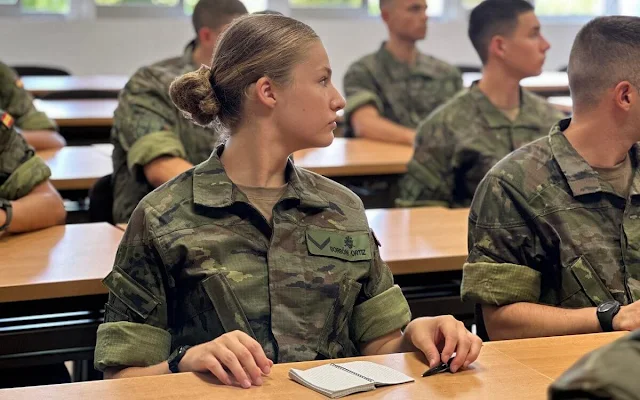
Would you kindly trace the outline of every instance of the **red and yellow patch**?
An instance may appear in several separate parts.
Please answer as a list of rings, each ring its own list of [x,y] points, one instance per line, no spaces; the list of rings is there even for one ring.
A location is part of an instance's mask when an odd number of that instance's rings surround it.
[[[12,128],[12,127],[14,123],[14,118],[9,114],[5,112],[0,117],[0,121],[2,124],[3,125],[8,128]]]

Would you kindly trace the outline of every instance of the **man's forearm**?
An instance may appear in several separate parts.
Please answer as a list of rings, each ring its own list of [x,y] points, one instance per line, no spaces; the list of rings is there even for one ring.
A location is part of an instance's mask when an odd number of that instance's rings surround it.
[[[568,309],[530,303],[516,303],[500,307],[483,305],[482,309],[486,329],[491,340],[498,340],[578,334],[601,332],[601,328],[596,313],[596,308]]]
[[[119,369],[110,368],[104,371],[104,379],[114,379],[135,377],[150,376],[160,375],[167,374],[171,373],[168,366],[168,362],[164,361],[164,362],[151,366],[147,367],[130,367],[118,370]]]
[[[166,156],[162,156],[155,159],[148,164],[144,166],[144,175],[152,186],[157,187],[193,167],[193,164],[179,157]]]
[[[390,142],[409,145],[413,145],[416,134],[415,130],[403,126],[395,123],[381,116],[377,116],[354,124],[354,129],[357,136],[380,141]]]
[[[37,131],[21,131],[24,137],[28,144],[32,146],[36,151],[43,150],[52,149],[56,149],[64,147],[66,143],[65,139],[55,131],[48,131],[41,130]]]
[[[26,196],[12,202],[12,219],[9,226],[8,231],[13,233],[26,232],[44,228],[65,223],[66,213],[61,197],[50,184],[49,182],[44,182],[35,188]]]

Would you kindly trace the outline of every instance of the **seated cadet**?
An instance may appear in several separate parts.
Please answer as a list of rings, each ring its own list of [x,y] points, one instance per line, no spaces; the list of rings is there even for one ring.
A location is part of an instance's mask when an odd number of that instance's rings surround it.
[[[382,18],[388,28],[389,40],[383,43],[377,52],[363,57],[351,65],[344,77],[344,90],[347,97],[347,104],[345,110],[345,119],[347,126],[347,135],[412,145],[415,137],[418,124],[437,107],[453,97],[463,87],[460,72],[454,67],[433,57],[420,53],[416,46],[416,42],[425,38],[427,29],[426,0],[380,0]]]
[[[113,159],[113,216],[116,223],[127,222],[132,212],[140,200],[156,187],[208,158],[219,137],[214,130],[197,126],[182,116],[172,103],[168,93],[169,86],[174,79],[185,73],[194,71],[201,65],[210,63],[216,41],[219,35],[232,19],[246,13],[246,8],[240,0],[200,0],[195,6],[192,18],[196,38],[188,44],[182,56],[165,60],[137,70],[120,94],[118,107],[115,112],[111,140],[114,145]]]
[[[95,364],[107,378],[162,374],[181,371],[211,372],[225,384],[231,384],[231,374],[244,388],[262,384],[261,374],[268,374],[273,363],[420,350],[431,364],[447,361],[454,351],[458,354],[450,366],[454,372],[469,365],[479,354],[482,342],[451,316],[411,319],[408,305],[385,263],[380,258],[377,241],[370,230],[361,201],[352,192],[333,181],[295,166],[288,158],[294,151],[331,144],[338,112],[345,102],[331,82],[331,71],[325,49],[313,30],[299,21],[279,15],[253,15],[237,18],[220,38],[210,69],[205,66],[173,82],[170,93],[177,106],[204,127],[216,120],[228,128],[231,137],[204,162],[173,179],[144,198],[132,214],[112,271],[104,281],[110,292],[104,322],[98,329]]]
[[[7,233],[25,232],[65,223],[66,213],[61,197],[48,181],[50,170],[39,157],[35,156],[32,148],[25,142],[24,138],[13,129],[14,120],[6,111],[0,110],[0,242]],[[0,388],[71,382],[64,364],[60,364],[11,369],[3,369],[0,375]]]
[[[640,74],[637,67],[640,59],[640,18],[614,16],[594,19],[582,28],[575,39],[570,55],[568,73],[574,109],[573,118],[562,120],[552,128],[550,134],[513,152],[492,168],[480,184],[473,199],[469,220],[469,256],[463,272],[462,299],[478,303],[489,338],[496,340],[515,338],[563,335],[640,328],[640,218],[640,149],[636,143],[640,140]]]
[[[540,24],[534,13],[532,4],[524,0],[486,0],[479,5],[470,13],[469,36],[483,63],[483,78],[430,115],[419,127],[414,147],[414,155],[408,165],[408,172],[400,182],[400,197],[396,203],[400,206],[433,205],[454,207],[461,206],[468,207],[478,184],[491,167],[510,152],[540,137],[547,135],[552,125],[565,116],[544,99],[519,87],[520,79],[540,74],[549,45],[540,32]]]
[[[35,150],[55,149],[63,147],[66,145],[65,139],[56,132],[57,128],[56,124],[46,116],[43,112],[39,112],[33,105],[33,98],[23,87],[22,82],[13,70],[5,64],[0,61],[0,107],[15,118],[14,129],[24,136],[28,144],[35,148]]]

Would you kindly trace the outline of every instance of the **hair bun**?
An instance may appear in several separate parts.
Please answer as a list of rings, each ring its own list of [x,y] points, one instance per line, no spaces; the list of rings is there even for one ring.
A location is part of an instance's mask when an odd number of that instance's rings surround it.
[[[171,98],[176,107],[182,111],[185,117],[202,126],[208,126],[214,121],[218,114],[220,109],[220,104],[217,99],[210,82],[210,78],[211,72],[208,66],[203,65],[196,71],[187,73],[175,79],[170,85],[169,92]]]

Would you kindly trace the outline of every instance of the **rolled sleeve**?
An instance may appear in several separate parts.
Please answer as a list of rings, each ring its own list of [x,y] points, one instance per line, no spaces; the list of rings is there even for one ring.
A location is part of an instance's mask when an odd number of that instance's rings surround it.
[[[408,324],[411,319],[411,313],[407,302],[400,288],[395,285],[374,297],[367,300],[354,308],[353,317],[353,326],[355,339],[359,343],[365,343],[383,336],[393,331],[401,329]]]
[[[175,133],[170,131],[161,131],[149,133],[139,139],[132,145],[127,154],[127,166],[132,171],[137,167],[142,167],[160,156],[172,156],[186,159],[186,152],[182,143]]]
[[[361,60],[350,66],[343,80],[346,99],[346,106],[344,110],[346,124],[350,124],[350,120],[353,112],[365,105],[373,105],[377,108],[379,112],[383,112],[383,104],[377,89],[375,79],[365,64],[365,62]]]
[[[506,263],[475,262],[477,263],[465,263],[463,269],[463,280],[461,286],[461,293],[462,301],[469,301],[482,304],[501,306],[519,302],[537,303],[540,299],[541,289],[541,273],[526,266]]]
[[[0,198],[11,200],[16,200],[23,197],[33,190],[34,187],[47,180],[51,175],[50,169],[46,165],[38,156],[33,156],[18,167],[0,187]]]
[[[16,121],[16,125],[25,130],[57,130],[57,126],[52,120],[48,118],[46,114],[33,108],[28,113],[24,115]]]
[[[171,345],[171,335],[165,330],[149,325],[124,321],[103,323],[99,326],[97,334],[100,339],[96,345],[94,359],[94,367],[102,372],[109,367],[129,366],[144,367],[157,364],[168,359]]]

